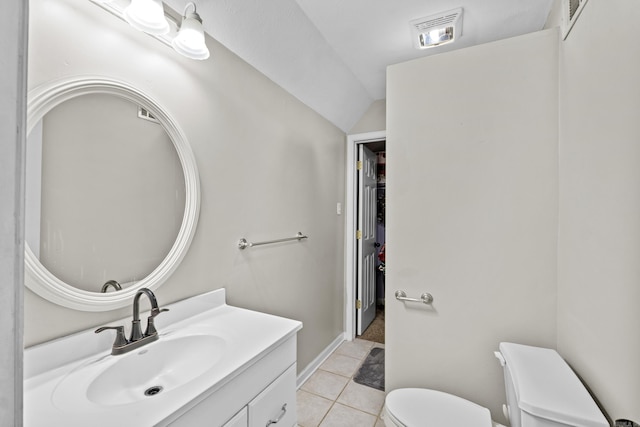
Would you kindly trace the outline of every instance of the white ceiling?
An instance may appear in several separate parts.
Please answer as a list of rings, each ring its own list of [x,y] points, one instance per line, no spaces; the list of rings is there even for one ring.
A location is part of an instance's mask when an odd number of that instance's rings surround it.
[[[554,0],[462,0],[455,2],[448,0],[200,0],[195,3],[207,33],[304,103],[346,132],[356,123],[373,101],[385,98],[386,67],[395,63],[537,31],[543,28]],[[444,12],[462,6],[462,36],[451,44],[424,50],[414,49],[409,24],[411,20]],[[181,12],[188,0],[164,0],[169,6]],[[211,54],[215,61],[215,50]]]

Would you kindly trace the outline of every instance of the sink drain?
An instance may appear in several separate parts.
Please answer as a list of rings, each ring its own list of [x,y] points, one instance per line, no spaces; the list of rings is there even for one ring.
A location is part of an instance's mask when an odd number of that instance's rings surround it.
[[[146,396],[154,396],[160,393],[163,389],[163,387],[161,386],[154,386],[149,388],[144,392],[145,397]]]

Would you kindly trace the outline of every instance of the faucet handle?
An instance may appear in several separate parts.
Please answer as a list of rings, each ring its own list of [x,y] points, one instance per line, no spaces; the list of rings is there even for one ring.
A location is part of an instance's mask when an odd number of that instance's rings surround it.
[[[149,317],[149,319],[151,319],[157,316],[162,312],[165,312],[170,310],[167,308],[160,309],[158,308],[153,308]]]
[[[95,333],[99,333],[111,329],[116,329],[116,336],[113,345],[114,348],[123,346],[127,344],[128,342],[125,336],[124,330],[124,326],[104,326],[95,330]]]
[[[154,318],[160,314],[162,312],[169,311],[169,309],[165,308],[161,309],[155,308],[151,310],[151,313],[147,321],[147,327],[145,331],[144,336],[149,336],[157,333],[154,322]]]

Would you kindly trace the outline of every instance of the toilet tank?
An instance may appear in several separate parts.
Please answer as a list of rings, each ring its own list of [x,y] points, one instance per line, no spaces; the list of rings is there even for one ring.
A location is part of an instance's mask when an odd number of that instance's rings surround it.
[[[589,393],[573,371],[555,350],[510,343],[501,343],[496,355],[503,365],[507,403],[505,413],[509,419],[511,427],[558,427],[562,426],[585,427],[610,427],[608,422]]]

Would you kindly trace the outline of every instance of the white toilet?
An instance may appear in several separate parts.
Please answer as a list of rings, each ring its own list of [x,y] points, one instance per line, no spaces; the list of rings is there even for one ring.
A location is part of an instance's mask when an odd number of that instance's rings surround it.
[[[500,343],[499,351],[494,353],[503,365],[507,402],[503,409],[512,427],[558,427],[562,426],[585,427],[610,427],[608,422],[586,389],[572,370],[555,350],[510,343]],[[489,410],[472,402],[450,394],[428,389],[407,388],[390,391],[385,401],[385,423],[387,427],[491,427],[497,425],[492,422]]]

